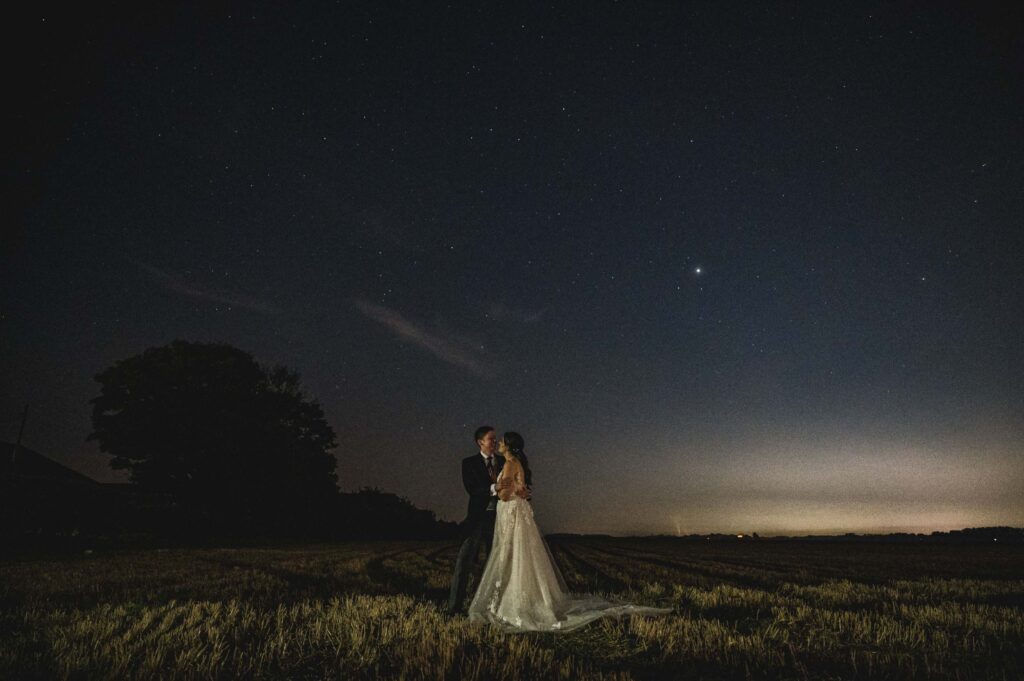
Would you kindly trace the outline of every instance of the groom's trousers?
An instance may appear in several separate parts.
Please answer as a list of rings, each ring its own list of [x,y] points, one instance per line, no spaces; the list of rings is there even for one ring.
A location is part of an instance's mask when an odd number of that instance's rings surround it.
[[[483,516],[468,532],[460,548],[456,562],[453,576],[448,604],[448,612],[453,613],[461,611],[466,594],[468,580],[471,570],[477,566],[479,549],[484,545],[488,557],[492,546],[496,513],[490,510],[484,512]]]

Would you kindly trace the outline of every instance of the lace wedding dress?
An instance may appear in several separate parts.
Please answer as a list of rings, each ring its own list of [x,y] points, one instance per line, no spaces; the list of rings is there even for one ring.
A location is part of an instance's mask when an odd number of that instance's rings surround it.
[[[601,617],[633,614],[660,615],[671,612],[672,608],[658,608],[611,602],[597,596],[587,595],[576,597],[570,594],[550,551],[535,522],[531,503],[517,496],[498,502],[492,548],[475,595],[468,610],[469,620],[487,622],[512,631],[571,631]],[[514,475],[515,489],[523,489],[522,468],[517,462],[507,461],[499,478]]]

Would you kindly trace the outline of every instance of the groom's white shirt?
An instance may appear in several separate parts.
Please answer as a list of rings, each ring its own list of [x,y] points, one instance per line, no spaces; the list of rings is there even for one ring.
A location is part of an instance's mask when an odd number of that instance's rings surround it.
[[[491,496],[497,496],[495,483],[491,483],[490,490]],[[489,458],[493,458],[487,456],[484,452],[480,451],[481,456],[485,459],[485,466]]]

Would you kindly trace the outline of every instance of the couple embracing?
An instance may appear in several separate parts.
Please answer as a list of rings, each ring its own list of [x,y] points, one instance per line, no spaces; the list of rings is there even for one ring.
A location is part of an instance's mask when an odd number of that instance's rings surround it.
[[[506,432],[499,443],[494,428],[482,425],[473,435],[480,452],[462,461],[463,484],[469,496],[468,514],[463,524],[463,542],[460,548],[452,581],[448,609],[453,614],[460,612],[465,597],[469,575],[482,545],[488,550],[488,558],[468,611],[469,620],[490,623],[511,631],[570,631],[601,617],[631,614],[656,615],[671,612],[671,608],[654,608],[625,603],[615,603],[590,595],[579,597],[570,594],[550,551],[535,522],[531,502],[532,478],[523,437],[516,432]]]

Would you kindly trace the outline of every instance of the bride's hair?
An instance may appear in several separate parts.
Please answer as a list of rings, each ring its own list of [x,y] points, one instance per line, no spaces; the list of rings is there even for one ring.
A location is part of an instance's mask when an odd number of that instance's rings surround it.
[[[524,451],[524,438],[519,434],[511,431],[504,433],[503,438],[505,444],[508,449],[521,464],[524,470],[524,478],[527,486],[530,486],[532,481],[532,475],[527,458]]]

